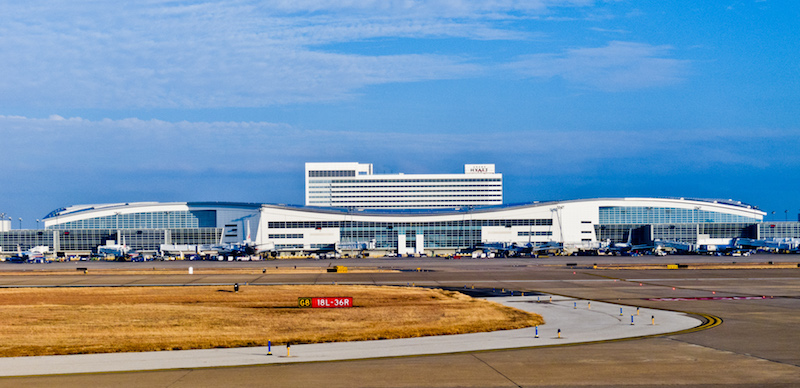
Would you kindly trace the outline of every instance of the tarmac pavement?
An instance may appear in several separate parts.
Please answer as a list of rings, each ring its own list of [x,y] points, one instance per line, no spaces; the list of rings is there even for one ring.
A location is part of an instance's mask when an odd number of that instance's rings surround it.
[[[661,310],[699,312],[707,319],[720,318],[725,322],[708,330],[691,330],[631,340],[613,340],[584,344],[571,344],[577,333],[561,326],[563,339],[554,344],[531,347],[527,343],[542,344],[551,337],[557,321],[543,310],[548,325],[540,326],[540,340],[529,340],[530,333],[516,336],[523,342],[512,349],[401,357],[365,358],[326,362],[305,362],[305,345],[291,348],[292,359],[282,363],[219,367],[180,368],[123,372],[0,377],[0,387],[38,387],[83,388],[91,386],[195,388],[204,387],[250,387],[254,386],[351,388],[356,387],[579,387],[742,387],[789,388],[800,387],[800,338],[794,329],[800,326],[800,266],[792,269],[593,269],[593,264],[731,262],[799,262],[800,255],[757,255],[744,258],[694,256],[638,257],[571,257],[541,259],[462,260],[420,259],[319,260],[227,263],[199,262],[129,263],[86,262],[27,265],[0,263],[1,269],[33,272],[47,268],[89,266],[89,275],[0,275],[0,287],[40,286],[45,287],[132,286],[146,285],[173,286],[211,284],[231,286],[235,282],[254,285],[285,284],[330,284],[415,285],[459,289],[466,286],[523,291],[529,296],[534,292],[554,294],[554,305],[563,302],[565,311],[573,307],[572,300],[558,294],[577,298],[576,310],[587,309],[591,298],[593,312],[603,302],[623,304],[623,316],[619,317],[619,306],[607,311],[603,320],[615,317],[620,327],[630,324],[626,305],[641,307],[638,319],[649,319],[647,308],[654,308],[657,328],[662,323]],[[253,274],[231,275],[104,275],[91,271],[95,268],[155,268],[222,267],[253,268]],[[390,273],[269,273],[276,265],[286,270],[308,266],[324,267],[335,263],[357,268],[362,266],[401,269]],[[266,357],[263,348],[246,348],[258,358],[281,357],[286,348],[273,348],[273,357]],[[215,349],[226,353],[236,349]],[[600,315],[585,315],[599,320]],[[530,303],[536,307],[552,307]]]
[[[688,314],[647,308],[637,308],[609,303],[576,299],[554,295],[493,297],[491,300],[519,309],[542,315],[547,323],[539,327],[482,333],[373,341],[293,345],[289,349],[285,346],[195,350],[55,356],[0,358],[0,376],[22,376],[151,370],[295,363],[380,358],[468,352],[488,350],[542,347],[579,343],[616,340],[625,338],[650,336],[687,330],[703,325],[702,320]]]

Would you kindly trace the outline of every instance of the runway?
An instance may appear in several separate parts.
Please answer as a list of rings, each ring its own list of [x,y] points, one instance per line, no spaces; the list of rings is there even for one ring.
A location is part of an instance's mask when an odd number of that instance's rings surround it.
[[[182,285],[201,284],[272,284],[276,283],[321,284],[333,283],[414,285],[457,288],[470,287],[546,293],[586,301],[617,303],[626,306],[701,313],[722,318],[722,324],[708,330],[631,340],[567,346],[487,351],[470,351],[454,354],[366,359],[351,361],[300,363],[213,368],[184,368],[163,371],[110,373],[0,378],[0,386],[69,386],[104,385],[143,386],[241,386],[264,385],[278,386],[497,387],[590,386],[752,386],[787,387],[800,385],[800,337],[795,334],[800,324],[800,269],[718,270],[596,270],[591,267],[597,258],[583,258],[561,258],[561,263],[518,259],[449,261],[435,259],[347,261],[346,266],[394,267],[405,271],[389,273],[236,275],[210,275],[192,278],[188,274],[162,277],[115,275],[24,276],[0,276],[0,286],[40,285],[45,286],[141,285],[148,284]],[[215,263],[209,265],[232,264],[255,268],[268,265],[327,266],[327,261]],[[747,258],[754,261],[797,260],[796,256],[768,255]],[[202,263],[163,263],[169,266],[202,265]],[[667,257],[665,263],[675,262],[676,257]],[[123,266],[152,263],[122,263]],[[567,268],[564,261],[578,265]],[[417,267],[428,272],[414,272]]]

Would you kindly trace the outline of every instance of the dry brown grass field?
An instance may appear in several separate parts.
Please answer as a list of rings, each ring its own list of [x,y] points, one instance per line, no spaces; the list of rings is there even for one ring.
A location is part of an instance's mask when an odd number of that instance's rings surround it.
[[[242,286],[237,294],[231,287],[205,286],[183,287],[16,288],[0,290],[0,357],[213,348],[219,347],[264,346],[271,340],[272,344],[325,342],[399,338],[477,332],[527,327],[544,323],[541,317],[484,300],[472,298],[457,292],[422,288],[329,285],[325,286]],[[355,307],[338,309],[298,308],[297,297],[353,296]]]

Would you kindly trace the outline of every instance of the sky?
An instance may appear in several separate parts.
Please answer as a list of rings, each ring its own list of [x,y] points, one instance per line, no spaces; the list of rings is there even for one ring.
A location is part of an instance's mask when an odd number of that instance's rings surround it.
[[[462,173],[464,164],[493,163],[504,176],[505,203],[588,198],[645,196],[732,199],[759,206],[771,220],[797,220],[800,209],[800,2],[783,0],[675,0],[653,1],[597,0],[460,0],[160,1],[34,0],[0,3],[0,212],[13,219],[13,227],[33,228],[50,211],[68,205],[147,201],[220,201],[303,204],[304,162],[357,162],[373,164],[375,173]]]

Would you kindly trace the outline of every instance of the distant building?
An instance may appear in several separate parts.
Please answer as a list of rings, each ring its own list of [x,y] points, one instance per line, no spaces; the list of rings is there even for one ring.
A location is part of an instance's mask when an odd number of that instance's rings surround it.
[[[241,243],[271,256],[304,256],[335,251],[355,255],[367,254],[371,256],[416,254],[449,255],[459,252],[488,249],[512,249],[516,252],[599,253],[622,253],[626,249],[659,249],[665,247],[686,252],[707,253],[737,253],[752,246],[795,252],[800,248],[800,222],[764,222],[765,211],[739,201],[679,198],[600,198],[504,205],[502,179],[492,164],[465,164],[464,174],[374,174],[372,164],[350,163],[307,163],[305,167],[306,207],[256,203],[208,202],[146,202],[80,205],[56,209],[43,218],[44,229],[11,229],[11,220],[0,219],[0,257],[45,246],[56,256],[87,255],[99,252],[99,246],[124,245],[143,254],[155,255],[167,250],[162,246],[186,246],[191,253],[209,250],[225,254]],[[749,247],[738,247],[745,240]]]
[[[280,250],[292,250],[296,253],[313,251],[325,246],[364,247],[377,252],[406,254],[411,253],[450,254],[461,249],[470,249],[484,243],[497,242],[509,244],[541,246],[550,243],[558,243],[573,250],[593,250],[606,241],[624,242],[632,237],[635,241],[650,241],[660,239],[696,244],[713,239],[742,237],[759,239],[759,227],[765,213],[745,204],[721,201],[660,198],[606,198],[530,203],[532,204],[495,206],[476,209],[380,212],[372,210],[358,211],[342,209],[292,208],[284,206],[264,205],[261,209],[260,235],[255,239],[266,238],[263,243],[272,242]],[[278,236],[281,240],[270,240]]]
[[[731,238],[754,239],[800,237],[800,222],[762,222],[765,213],[749,205],[726,201],[665,198],[601,198],[485,207],[481,208],[403,210],[391,212],[246,203],[211,202],[131,203],[73,206],[55,210],[44,218],[45,230],[13,230],[0,233],[0,252],[13,252],[44,245],[57,255],[89,254],[110,240],[121,241],[137,251],[156,252],[162,244],[218,244],[250,240],[258,246],[270,246],[281,255],[299,255],[328,250],[369,250],[371,255],[420,253],[447,254],[489,243],[542,246],[557,243],[569,250],[592,250],[607,242],[647,243],[660,239],[695,245],[720,243]]]
[[[341,207],[353,209],[418,209],[451,208],[499,205],[503,204],[503,189],[502,174],[496,173],[494,164],[469,164],[465,165],[463,174],[374,174],[372,164],[352,163],[305,163],[305,206],[326,207]]]
[[[252,228],[252,234],[256,233],[259,221],[260,204],[219,202],[137,202],[133,203],[99,204],[71,206],[54,210],[44,218],[44,230],[13,230],[0,235],[0,252],[13,252],[18,246],[24,249],[36,246],[48,246],[55,252],[85,253],[95,251],[97,246],[112,240],[118,243],[124,242],[133,249],[156,251],[161,244],[217,244],[246,240],[248,227]]]

